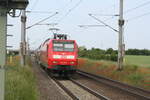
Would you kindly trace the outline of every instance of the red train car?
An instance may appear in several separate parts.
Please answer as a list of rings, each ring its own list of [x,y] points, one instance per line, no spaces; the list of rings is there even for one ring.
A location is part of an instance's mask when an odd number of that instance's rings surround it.
[[[63,74],[72,74],[76,71],[76,67],[78,63],[78,48],[77,44],[75,40],[67,40],[67,39],[66,35],[62,35],[58,34],[60,35],[54,35],[54,39],[48,39],[41,45],[37,51],[38,56],[38,60],[40,64],[44,65],[44,67],[53,73],[60,74],[60,75]],[[59,39],[56,38],[59,37]]]

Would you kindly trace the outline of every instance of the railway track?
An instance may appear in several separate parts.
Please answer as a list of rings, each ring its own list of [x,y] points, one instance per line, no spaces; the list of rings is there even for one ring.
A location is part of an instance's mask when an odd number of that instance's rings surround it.
[[[46,75],[50,80],[52,79],[64,92],[65,90],[65,94],[66,92],[68,96],[73,100],[112,100],[106,97],[107,96],[102,95],[95,91],[81,84],[75,80],[70,78],[68,79],[64,79],[51,77],[49,73],[43,69],[41,67],[40,70],[44,73],[42,74],[46,74]]]
[[[112,100],[103,95],[98,93],[98,92],[95,91],[91,89],[86,86],[85,86],[82,84],[73,79],[70,79],[73,83],[79,86],[90,93],[94,95],[98,98],[102,100]]]
[[[57,79],[53,78],[53,79],[65,92],[74,100],[79,100],[79,98],[75,95],[67,88],[59,81]]]
[[[112,90],[112,88],[114,89],[118,89],[118,91],[123,91],[127,93],[125,94],[128,94],[132,96],[132,97],[136,97],[133,99],[138,100],[150,100],[150,91],[145,90],[140,88],[134,87],[120,82],[109,79],[105,77],[94,75],[86,72],[80,71],[78,69],[77,73],[85,78],[85,77],[98,83],[104,84],[105,86],[109,86],[106,88],[110,87]],[[115,98],[113,95],[111,99],[114,99]],[[84,81],[85,83],[89,81]],[[106,94],[104,93],[105,91],[104,89],[103,93]],[[128,98],[130,98],[129,96]],[[119,98],[119,95],[118,96]]]
[[[57,82],[62,89],[70,95],[73,100],[110,100],[110,99],[102,95],[101,95],[98,93],[79,83],[72,79],[68,79],[70,80],[54,80],[57,81]]]

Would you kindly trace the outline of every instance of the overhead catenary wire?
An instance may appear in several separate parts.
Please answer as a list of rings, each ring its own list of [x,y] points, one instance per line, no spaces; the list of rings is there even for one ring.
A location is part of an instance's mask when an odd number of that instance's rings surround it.
[[[35,0],[35,2],[33,4],[31,8],[31,11],[34,10],[39,1],[40,0]]]
[[[129,9],[124,12],[124,14],[128,13],[137,9],[145,6],[149,4],[150,4],[150,1],[148,1],[146,2],[141,4],[133,8]]]
[[[77,4],[70,9],[68,11],[60,20],[57,21],[60,22],[66,18],[72,11],[80,5],[83,0],[80,0]]]
[[[69,6],[72,2],[72,0],[70,0],[68,3],[60,7],[56,8],[56,11],[60,13],[58,14],[60,14],[65,11],[65,8]],[[54,21],[53,19],[53,23],[57,22],[55,21],[59,22],[60,21],[59,18]]]
[[[40,24],[40,23],[45,21],[54,16],[59,13],[57,12],[55,12],[55,13],[43,19],[32,25],[27,27],[26,29],[28,29],[36,25]]]
[[[95,27],[93,28],[98,27],[107,27],[104,25],[77,25],[81,28],[86,28],[84,29],[91,27],[89,28],[93,27],[91,28]]]
[[[38,48],[39,44],[40,46],[42,42],[43,43],[47,38],[48,37],[48,33],[42,37],[37,38],[35,41],[30,42],[30,46],[37,48]],[[36,46],[36,44],[37,44],[37,45]]]
[[[137,6],[132,8],[125,11],[124,10],[124,14],[126,14],[140,8],[150,4],[150,1],[146,1],[148,2],[145,2]],[[111,15],[107,14],[109,15],[105,14],[94,14],[92,15],[103,16],[112,16],[112,17],[105,20],[106,21],[110,20],[114,18],[115,18],[116,15],[116,17],[120,15],[118,14]],[[147,13],[139,16],[136,17],[144,17],[142,16],[145,15],[144,16],[148,14]],[[135,17],[134,16],[134,18],[135,18]]]
[[[109,18],[104,19],[104,22],[107,21],[111,20],[119,16],[120,15],[115,12],[115,10],[116,12],[115,7],[117,4],[116,5],[115,3],[111,5],[104,8],[105,9],[109,8],[110,10],[110,8],[114,9],[114,12],[116,13],[112,14],[100,14],[102,13],[98,14],[100,13],[96,14],[92,14],[92,15],[99,16],[104,16]]]
[[[102,16],[108,16],[109,18],[106,18],[104,21],[104,22],[112,19],[119,16],[119,14],[111,14],[113,15],[109,14],[93,14],[91,15]],[[109,16],[110,16],[111,17],[109,17]]]
[[[35,1],[31,7],[30,12],[31,12],[34,10],[39,0],[35,0]],[[30,16],[29,14],[28,17]],[[31,14],[32,13],[30,13],[30,14]]]
[[[109,28],[116,32],[117,32],[119,31],[115,29],[109,25],[97,18],[91,14],[88,15],[90,16],[96,20],[104,25]]]
[[[139,18],[142,17],[140,16],[142,15],[138,16],[135,17]],[[129,22],[130,20],[134,20],[135,16],[134,18],[131,19],[130,17]],[[132,9],[131,11],[133,11]],[[135,8],[135,7],[134,6],[134,8]],[[130,11],[129,10],[129,12],[130,12]],[[143,18],[143,15],[142,16]]]
[[[128,22],[132,20],[138,19],[145,16],[150,15],[150,12],[146,13],[145,13],[141,15],[137,16],[127,19],[127,23]]]
[[[72,2],[72,0],[70,2],[61,7],[57,8],[59,11],[62,10],[66,10],[64,9],[69,6]],[[60,9],[60,10],[59,10],[59,9]]]
[[[102,16],[120,16],[117,14],[93,14],[91,15]]]
[[[77,4],[70,9],[68,11],[65,15],[66,16],[64,16],[58,21],[60,22],[61,21],[68,15],[76,8],[80,5],[83,0],[80,0]],[[36,25],[38,25],[37,23]],[[71,0],[71,2],[72,2],[72,1]]]

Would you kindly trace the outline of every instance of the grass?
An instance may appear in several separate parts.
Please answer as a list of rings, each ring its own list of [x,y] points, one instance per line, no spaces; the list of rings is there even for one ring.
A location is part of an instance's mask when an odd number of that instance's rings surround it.
[[[13,61],[12,63],[8,62],[6,72],[5,93],[5,100],[38,100],[38,94],[36,84],[36,79],[34,75],[30,66],[30,64],[24,67],[20,67],[19,60],[19,58],[17,57],[13,57]]]
[[[102,61],[93,60],[81,58],[79,60],[78,69],[91,73],[98,75],[102,75],[110,78],[116,80],[129,84],[135,86],[143,88],[150,90],[150,68],[148,67],[140,67],[136,65],[132,65],[128,64],[124,65],[124,70],[122,71],[117,71],[117,67],[116,63],[112,62]]]
[[[150,56],[132,56],[129,55],[125,56],[125,63],[128,64],[132,64],[137,65],[143,67],[150,67]]]

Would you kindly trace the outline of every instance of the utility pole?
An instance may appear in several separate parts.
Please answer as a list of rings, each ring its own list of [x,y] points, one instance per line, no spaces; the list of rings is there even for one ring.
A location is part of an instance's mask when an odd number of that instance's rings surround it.
[[[7,26],[7,9],[3,7],[0,6],[0,100],[4,100],[4,89],[5,85],[4,87],[5,73],[4,75],[5,71],[4,66],[5,66],[6,62],[6,40]]]
[[[2,69],[5,65],[6,61],[6,40],[7,26],[7,9],[3,8],[0,7],[0,66]]]
[[[21,21],[21,37],[20,50],[21,61],[21,65],[24,66],[26,61],[26,14],[25,10],[22,10]]]
[[[123,28],[124,24],[123,13],[123,1],[125,0],[120,0],[120,4],[119,15],[118,26],[119,24],[119,33],[118,46],[118,70],[122,70],[123,69],[123,65],[124,53],[123,55],[124,50],[122,49],[124,49],[123,45],[124,47],[123,42]]]

